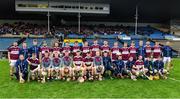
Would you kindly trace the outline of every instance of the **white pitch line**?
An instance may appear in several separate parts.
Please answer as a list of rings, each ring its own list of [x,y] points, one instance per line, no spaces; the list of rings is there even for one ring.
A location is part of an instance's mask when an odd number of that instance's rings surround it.
[[[174,81],[180,82],[180,80],[176,80],[175,78],[167,77],[170,79]]]

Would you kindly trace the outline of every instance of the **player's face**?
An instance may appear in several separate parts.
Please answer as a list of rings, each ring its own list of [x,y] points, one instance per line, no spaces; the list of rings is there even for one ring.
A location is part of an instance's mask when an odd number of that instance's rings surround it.
[[[36,55],[34,54],[32,54],[32,58],[35,59],[36,57]]]
[[[85,54],[89,57],[92,55],[89,53]]]
[[[104,45],[108,45],[108,42],[106,41],[104,41]]]
[[[143,41],[139,41],[139,46],[143,46]]]
[[[124,47],[127,47],[127,43],[124,43]]]
[[[75,43],[74,46],[78,46],[78,43]]]
[[[69,56],[69,52],[65,52],[65,56]]]
[[[59,56],[59,54],[57,53],[55,53],[55,58],[58,58]]]
[[[49,57],[49,53],[45,53],[45,57]]]
[[[66,43],[66,46],[69,46],[69,43]]]
[[[24,47],[27,47],[27,44],[25,43],[24,42],[22,46]]]
[[[163,58],[159,57],[158,60],[161,61],[162,59]]]
[[[132,61],[133,61],[133,57],[130,57],[129,60]]]
[[[57,43],[55,43],[55,47],[58,47],[60,45]]]
[[[122,60],[122,56],[120,56],[122,55],[118,56],[118,60]]]
[[[148,57],[147,60],[150,61],[151,61],[151,58]]]
[[[142,60],[142,56],[139,56],[139,60]]]
[[[13,46],[17,46],[18,45],[16,41],[15,43],[14,41]]]
[[[24,56],[22,55],[20,55],[19,58],[20,60],[24,60]]]
[[[87,46],[88,46],[88,42],[85,42],[84,45]]]
[[[131,43],[131,46],[135,46],[135,44],[133,43]]]
[[[35,41],[34,40],[33,45],[37,45],[37,42]]]
[[[158,46],[159,46],[159,42],[156,42],[155,45]]]
[[[150,42],[146,42],[146,45],[150,45]]]
[[[114,42],[114,46],[118,46],[118,45],[117,41],[115,44]]]
[[[107,57],[108,55],[108,53],[104,53],[104,56]]]
[[[77,52],[76,55],[79,56],[80,56],[80,52]]]
[[[47,45],[48,44],[44,43],[43,46],[46,47]]]
[[[98,41],[96,40],[95,39],[94,44],[98,44]]]
[[[96,52],[96,56],[100,56],[100,52]]]

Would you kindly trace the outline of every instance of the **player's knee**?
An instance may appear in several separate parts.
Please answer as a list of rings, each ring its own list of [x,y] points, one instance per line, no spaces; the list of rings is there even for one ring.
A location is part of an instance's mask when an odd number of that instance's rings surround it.
[[[167,72],[167,70],[165,69],[163,69],[163,73],[166,74]]]

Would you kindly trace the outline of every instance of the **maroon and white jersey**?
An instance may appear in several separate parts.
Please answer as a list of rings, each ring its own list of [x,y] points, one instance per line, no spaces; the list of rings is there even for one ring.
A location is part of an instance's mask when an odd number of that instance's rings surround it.
[[[62,65],[63,67],[66,66],[70,67],[72,65],[72,61],[73,61],[71,57],[69,56],[64,56],[62,59]]]
[[[145,55],[146,59],[147,57],[151,57],[152,49],[153,48],[149,45],[148,47],[147,45],[144,47],[145,51]]]
[[[82,47],[82,55],[84,59],[87,55],[86,56],[87,52],[90,52],[90,47],[89,46],[86,46]]]
[[[86,66],[91,66],[93,63],[93,58],[91,57],[86,56],[83,60],[83,62],[84,62]]]
[[[103,65],[103,58],[100,56],[95,56],[93,60],[95,66],[99,66]]]
[[[43,57],[42,60],[42,67],[47,68],[51,66],[51,59],[48,57]]]
[[[134,47],[136,46],[132,46],[130,47],[129,48],[129,52],[131,57],[133,57],[133,59],[136,59],[137,52],[137,48]]]
[[[143,69],[144,65],[144,64],[143,60],[137,60],[135,63],[136,68],[139,70]]]
[[[81,50],[80,46],[73,46],[72,48],[73,56],[76,56],[76,52],[79,50],[80,52]]]
[[[101,48],[102,52],[106,52],[105,51],[109,53],[110,51],[110,47],[107,45],[108,46],[105,45],[101,46]]]
[[[154,46],[153,49],[153,58],[159,58],[157,57],[161,56],[161,51],[162,51],[160,46]]]
[[[18,60],[19,59],[19,55],[20,49],[19,47],[15,47],[13,46],[9,48],[8,51],[10,54],[10,60]]]
[[[80,56],[75,56],[73,59],[74,64],[77,66],[81,66],[83,62],[83,58]]]
[[[59,47],[53,47],[52,50],[53,55],[55,53],[56,53],[60,54],[61,50],[61,48]]]
[[[33,70],[37,68],[40,63],[38,59],[39,58],[32,59],[34,58],[28,58],[27,60],[31,63],[30,66],[30,70]]]
[[[113,62],[115,60],[117,60],[117,53],[121,53],[120,50],[120,48],[118,47],[112,47],[111,50],[112,58]]]
[[[92,57],[94,57],[96,53],[96,52],[100,50],[100,45],[98,44],[95,45],[94,43],[91,47],[92,53]]]
[[[71,51],[71,47],[69,46],[64,46],[62,49],[63,54],[66,50],[67,51],[70,53]]]
[[[73,46],[72,49],[73,52],[77,52],[79,50],[80,51],[81,50],[80,46]]]
[[[129,51],[129,48],[127,47],[123,47],[122,49],[121,47],[122,59],[123,60],[125,61],[129,59],[129,53],[130,55]]]
[[[46,51],[49,52],[51,51],[51,48],[46,46],[44,46],[40,48],[40,52],[42,53],[42,56],[43,58]]]
[[[52,66],[55,67],[60,67],[62,63],[62,62],[61,58],[57,57],[59,58],[54,57],[52,60]]]

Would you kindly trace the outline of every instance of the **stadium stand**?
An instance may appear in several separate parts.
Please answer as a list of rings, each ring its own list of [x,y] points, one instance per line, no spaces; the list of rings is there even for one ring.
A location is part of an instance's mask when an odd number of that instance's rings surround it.
[[[18,35],[22,34],[27,35],[41,35],[46,34],[47,28],[47,26],[46,25],[42,25],[29,23],[20,22],[16,22],[12,24],[6,23],[0,25],[0,34],[7,34]]]
[[[116,26],[106,26],[105,24],[102,24],[98,25],[82,25],[80,34],[78,31],[77,25],[67,25],[53,26],[53,28],[51,30],[52,35],[57,38],[58,38],[63,35],[63,37],[61,41],[63,41],[64,38],[80,38],[86,40],[90,43],[91,46],[93,39],[97,39],[99,40],[99,44],[102,45],[104,40],[107,40],[109,43],[110,47],[112,47],[114,42],[117,41],[121,42],[119,44],[121,48],[122,46],[122,44],[127,41],[128,45],[131,41],[131,40],[135,41],[137,48],[139,40],[143,40],[145,42],[150,39],[155,40],[162,40],[162,41],[168,38],[173,38],[177,37],[175,35],[166,33],[159,30],[150,26],[144,26],[138,27],[138,31],[136,35],[135,35],[134,31],[134,27],[132,26],[114,25]],[[5,23],[0,25],[0,36],[8,34],[16,35],[18,36],[22,34],[24,35],[28,35],[26,39],[24,40],[27,42],[28,46],[32,46],[32,41],[34,38],[29,37],[29,33],[31,35],[39,35],[48,34],[44,31],[47,31],[46,26],[47,25],[42,25],[26,23],[22,22],[16,22],[12,24]],[[2,38],[0,41],[0,45],[2,45],[0,48],[1,51],[3,51],[7,49],[13,41],[17,41],[21,39],[19,38]],[[48,44],[50,47],[52,44],[52,39],[54,38],[47,38],[37,37],[39,44],[41,44],[41,42],[45,40]],[[173,43],[174,46],[173,47],[176,51],[180,51],[179,50],[178,43],[176,46],[175,44],[177,43]],[[155,45],[154,44],[151,40],[151,45]],[[128,41],[127,39],[125,40],[124,38],[128,38]],[[7,42],[11,42],[9,43],[7,45]],[[20,41],[20,47],[21,45],[22,41],[21,43]],[[48,37],[50,36],[46,36],[44,37]],[[121,38],[118,37],[123,37]]]
[[[19,38],[0,38],[0,43],[1,47],[0,45],[0,51],[7,51],[7,48],[14,42],[19,40]]]

